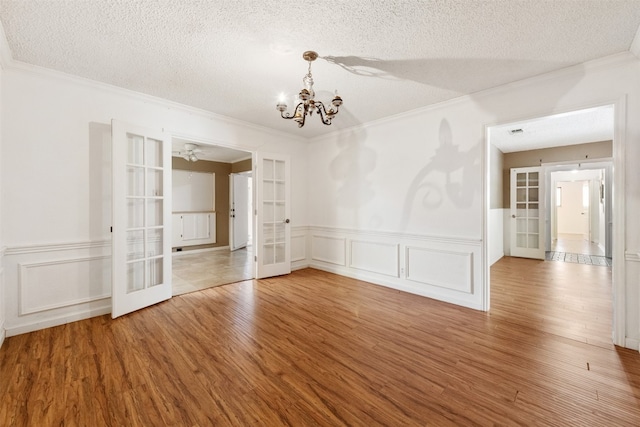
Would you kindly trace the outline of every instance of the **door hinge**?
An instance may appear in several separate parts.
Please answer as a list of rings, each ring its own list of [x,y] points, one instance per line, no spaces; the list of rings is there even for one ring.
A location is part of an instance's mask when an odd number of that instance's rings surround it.
[[[110,230],[111,234],[113,232],[113,228],[111,225]]]
[[[257,262],[257,256],[254,256],[254,262]]]

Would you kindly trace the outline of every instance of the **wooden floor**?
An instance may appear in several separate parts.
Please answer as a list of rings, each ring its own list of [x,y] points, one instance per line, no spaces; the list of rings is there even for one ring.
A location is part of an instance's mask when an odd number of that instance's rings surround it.
[[[566,426],[640,426],[640,354],[610,345],[611,294],[609,269],[596,266],[505,258],[492,267],[492,311],[483,313],[311,269],[268,280],[251,280],[178,296],[166,302],[114,320],[104,316],[6,339],[0,351],[0,426],[210,426],[308,426],[543,425]]]

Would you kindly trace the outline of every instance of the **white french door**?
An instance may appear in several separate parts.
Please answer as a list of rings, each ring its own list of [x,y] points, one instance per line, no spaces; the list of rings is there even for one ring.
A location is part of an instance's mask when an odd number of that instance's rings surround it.
[[[112,318],[117,317],[170,298],[172,294],[171,281],[171,146],[169,137],[162,132],[146,129],[112,120],[112,157],[113,211],[112,258]]]
[[[511,256],[540,259],[545,259],[544,230],[544,222],[543,167],[528,167],[526,168],[512,168],[510,174],[510,205],[511,217],[510,230]]]
[[[291,273],[290,222],[290,171],[289,156],[273,154],[259,153],[257,157],[256,167],[254,172],[257,199],[255,209],[256,215],[257,231],[255,247],[256,255],[256,278],[263,278]]]
[[[230,228],[230,250],[233,251],[247,246],[249,233],[249,193],[248,176],[244,174],[232,173],[230,176],[230,220],[231,224]]]

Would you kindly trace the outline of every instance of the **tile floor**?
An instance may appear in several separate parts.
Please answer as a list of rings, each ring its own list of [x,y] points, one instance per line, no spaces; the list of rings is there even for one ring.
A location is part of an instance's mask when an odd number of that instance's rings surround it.
[[[173,252],[172,264],[173,296],[217,286],[241,281],[253,278],[253,265],[250,258],[253,251],[244,248],[232,252],[226,249],[211,250],[193,253],[186,252]]]
[[[603,249],[597,245],[585,239],[584,236],[575,234],[559,234],[558,239],[552,242],[551,251],[545,253],[545,259],[549,261],[558,261],[592,265],[607,266],[611,266],[612,258],[606,258]]]

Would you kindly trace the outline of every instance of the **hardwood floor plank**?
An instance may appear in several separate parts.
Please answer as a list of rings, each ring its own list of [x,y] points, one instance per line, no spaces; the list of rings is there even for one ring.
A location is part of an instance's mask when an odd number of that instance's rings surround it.
[[[316,270],[308,269],[265,280],[251,280],[182,295],[115,320],[102,316],[7,339],[0,351],[0,426],[66,425],[191,426],[282,426],[569,425],[640,425],[640,354],[611,345],[611,315],[610,273],[606,267],[523,260],[503,259],[492,268],[492,310],[487,314]]]

